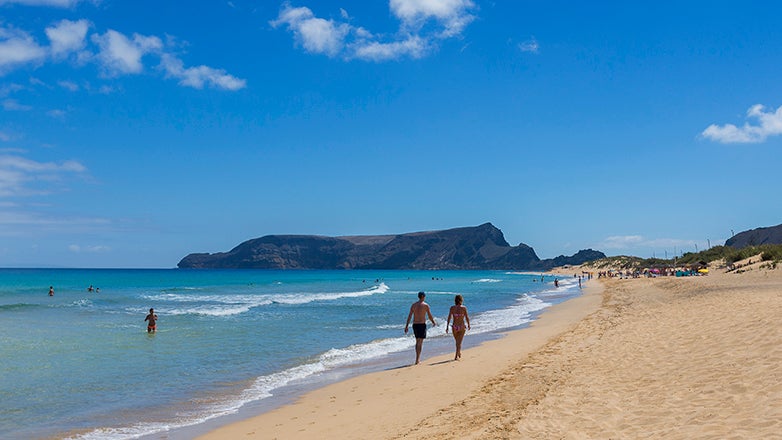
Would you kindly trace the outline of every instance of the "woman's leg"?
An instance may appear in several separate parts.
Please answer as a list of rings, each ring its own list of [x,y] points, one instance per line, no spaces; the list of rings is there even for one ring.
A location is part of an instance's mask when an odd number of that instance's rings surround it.
[[[465,331],[461,331],[459,332],[454,334],[455,341],[456,345],[456,355],[455,359],[457,359],[461,358],[461,348],[463,339],[465,335]]]

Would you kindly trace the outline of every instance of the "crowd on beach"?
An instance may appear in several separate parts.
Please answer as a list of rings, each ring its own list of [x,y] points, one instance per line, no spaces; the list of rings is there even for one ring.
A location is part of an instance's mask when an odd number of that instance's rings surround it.
[[[598,278],[617,278],[621,279],[638,278],[652,278],[662,276],[673,276],[677,277],[690,276],[700,276],[707,275],[709,271],[704,267],[699,268],[695,267],[686,267],[682,268],[649,268],[641,270],[637,269],[633,270],[628,269],[624,270],[615,270],[611,269],[606,271],[598,271]]]

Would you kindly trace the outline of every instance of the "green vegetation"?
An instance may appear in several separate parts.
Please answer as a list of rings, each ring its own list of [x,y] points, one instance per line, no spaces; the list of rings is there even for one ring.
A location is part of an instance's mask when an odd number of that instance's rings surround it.
[[[724,246],[715,246],[709,249],[695,253],[689,252],[675,259],[643,258],[628,256],[609,257],[584,264],[595,269],[610,268],[620,268],[624,270],[632,269],[657,268],[694,265],[722,260],[729,264],[761,254],[761,260],[767,262],[774,267],[782,260],[782,244],[767,245],[751,246],[740,249]]]
[[[724,257],[726,262],[731,263],[751,257],[760,254],[763,261],[778,261],[782,260],[782,245],[770,245],[766,245],[754,246],[750,246],[740,249],[727,248],[727,250]]]

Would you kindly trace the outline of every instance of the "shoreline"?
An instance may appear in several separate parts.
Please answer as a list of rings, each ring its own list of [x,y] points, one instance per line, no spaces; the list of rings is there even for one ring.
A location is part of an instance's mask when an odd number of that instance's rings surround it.
[[[218,428],[197,438],[204,440],[321,438],[328,439],[486,438],[490,439],[609,438],[724,439],[781,438],[782,426],[782,305],[782,268],[757,265],[740,274],[714,268],[708,276],[594,280],[586,283],[583,295],[549,308],[527,328],[508,332],[506,336],[463,351],[462,361],[451,361],[452,354],[427,358],[418,366],[406,366],[356,377],[309,392],[292,403],[272,411]],[[557,275],[573,274],[573,267]]]
[[[603,286],[595,280],[585,284],[581,295],[549,307],[525,328],[501,333],[502,337],[481,341],[479,345],[464,349],[462,361],[453,361],[451,352],[426,358],[427,345],[424,345],[423,359],[419,367],[409,363],[379,371],[365,373],[309,391],[294,400],[272,410],[217,427],[196,437],[203,440],[213,440],[237,438],[303,438],[314,435],[324,438],[384,438],[402,428],[411,428],[419,416],[433,410],[432,402],[456,402],[464,399],[485,381],[500,373],[506,365],[543,347],[550,339],[567,330],[601,306]],[[372,420],[372,424],[356,423],[356,420]],[[454,386],[454,376],[464,385]]]

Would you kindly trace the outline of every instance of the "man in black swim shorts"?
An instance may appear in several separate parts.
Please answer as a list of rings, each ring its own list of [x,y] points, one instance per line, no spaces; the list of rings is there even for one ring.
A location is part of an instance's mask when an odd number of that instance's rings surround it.
[[[413,329],[416,340],[416,358],[415,365],[419,364],[423,341],[426,337],[427,326],[426,325],[426,320],[427,316],[435,327],[436,323],[431,313],[429,305],[424,301],[425,297],[425,292],[419,292],[418,295],[419,300],[411,305],[404,331],[407,334],[411,318],[413,318]]]
[[[426,338],[427,330],[427,325],[424,323],[414,323],[412,326],[414,334],[417,339],[424,339]]]

